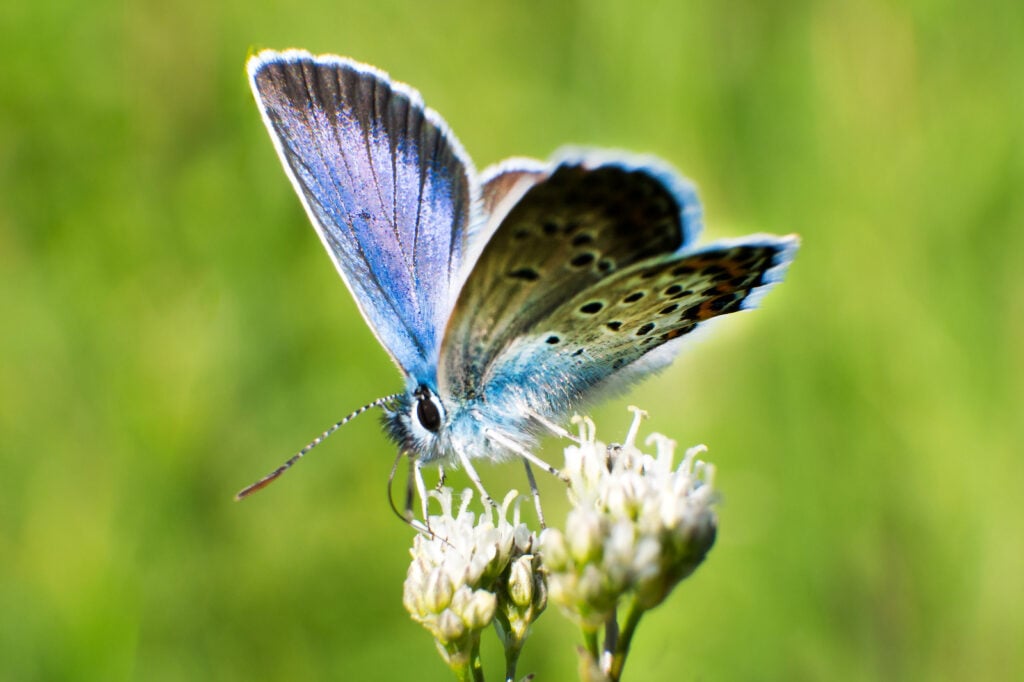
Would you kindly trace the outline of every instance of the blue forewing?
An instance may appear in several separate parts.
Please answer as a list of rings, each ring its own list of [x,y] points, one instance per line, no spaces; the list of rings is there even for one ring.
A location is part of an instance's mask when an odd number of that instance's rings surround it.
[[[385,73],[347,59],[292,50],[281,53],[265,50],[249,60],[248,69],[251,85],[281,160],[313,224],[370,327],[402,370],[423,382],[433,375],[442,332],[454,298],[457,275],[479,197],[472,164],[439,115],[425,107],[418,92],[391,81]]]

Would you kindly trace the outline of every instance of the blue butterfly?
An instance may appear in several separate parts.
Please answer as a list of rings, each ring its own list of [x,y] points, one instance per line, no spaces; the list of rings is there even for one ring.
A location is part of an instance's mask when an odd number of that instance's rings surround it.
[[[585,402],[622,388],[670,362],[683,338],[714,317],[750,307],[780,278],[797,251],[798,238],[761,235],[695,247],[701,227],[701,209],[693,186],[658,159],[596,150],[562,150],[549,162],[512,158],[479,173],[440,115],[425,106],[419,93],[374,68],[349,59],[291,51],[262,51],[247,62],[250,82],[267,129],[308,216],[371,329],[405,377],[405,391],[373,402],[333,427],[271,475],[240,493],[240,497],[264,486],[345,421],[371,407],[382,407],[386,432],[417,465],[461,463],[485,496],[470,460],[518,457],[544,465],[530,453],[539,435],[547,430],[565,434],[559,425]]]

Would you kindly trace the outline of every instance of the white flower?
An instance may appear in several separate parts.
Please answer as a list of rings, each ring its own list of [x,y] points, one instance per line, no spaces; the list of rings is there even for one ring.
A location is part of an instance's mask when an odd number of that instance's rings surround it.
[[[403,603],[413,618],[430,631],[447,663],[454,668],[465,668],[478,654],[480,632],[496,620],[508,650],[511,645],[517,656],[530,624],[543,608],[546,594],[533,551],[537,539],[519,517],[518,494],[514,489],[506,495],[499,510],[475,514],[469,509],[474,493],[470,488],[462,491],[456,509],[451,488],[428,493],[440,504],[441,512],[424,520],[429,533],[418,534],[414,539],[411,562],[403,588]]]
[[[580,444],[566,448],[564,473],[569,481],[569,496],[574,506],[568,516],[564,532],[550,527],[541,535],[541,553],[549,573],[550,597],[586,629],[594,630],[612,618],[621,596],[633,592],[641,610],[660,604],[675,585],[699,565],[713,543],[717,521],[711,506],[715,499],[712,485],[713,467],[695,458],[706,450],[703,445],[688,449],[678,468],[673,466],[675,442],[655,433],[645,443],[655,446],[656,455],[643,454],[635,445],[643,411],[632,407],[635,417],[623,446],[609,446],[597,440],[593,422],[580,418]]]

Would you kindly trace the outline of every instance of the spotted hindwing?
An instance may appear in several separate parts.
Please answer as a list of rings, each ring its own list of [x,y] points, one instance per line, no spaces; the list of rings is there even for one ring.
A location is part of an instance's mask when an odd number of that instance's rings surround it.
[[[545,377],[545,383],[558,389],[536,397],[538,402],[547,403],[556,413],[586,396],[588,392],[620,376],[628,381],[639,376],[625,370],[645,356],[694,331],[700,324],[712,318],[752,306],[772,283],[779,280],[797,247],[794,237],[754,237],[742,241],[714,244],[692,253],[644,261],[617,273],[567,300],[540,324],[511,344],[495,363],[495,371],[504,376],[521,377],[533,374]]]
[[[463,286],[445,334],[439,371],[442,389],[459,398],[473,397],[494,378],[495,363],[526,334],[548,325],[549,317],[572,297],[648,259],[670,255],[691,242],[699,230],[699,206],[691,188],[670,173],[651,166],[618,161],[603,162],[584,156],[566,159],[549,170],[543,180],[533,176],[528,190],[510,207],[490,237]]]

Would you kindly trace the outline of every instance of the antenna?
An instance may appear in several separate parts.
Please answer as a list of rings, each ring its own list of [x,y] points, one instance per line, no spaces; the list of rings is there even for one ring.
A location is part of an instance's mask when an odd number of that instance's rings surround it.
[[[246,487],[236,494],[235,500],[239,501],[270,484],[295,464],[301,458],[335,432],[342,426],[370,409],[382,406],[388,402],[400,397],[402,394],[393,394],[378,399],[356,410],[333,425],[309,443],[275,470],[254,483]]]

